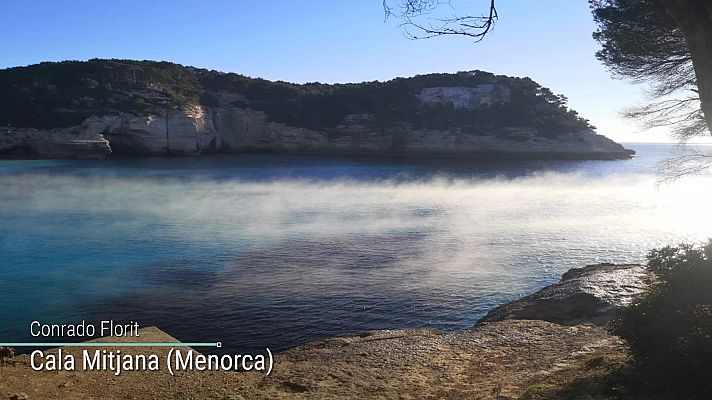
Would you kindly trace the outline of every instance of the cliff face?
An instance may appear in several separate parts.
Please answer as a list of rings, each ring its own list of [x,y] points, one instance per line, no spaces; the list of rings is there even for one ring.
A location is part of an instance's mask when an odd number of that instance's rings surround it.
[[[288,153],[364,154],[492,157],[598,159],[628,158],[633,152],[590,129],[578,130],[551,138],[538,135],[533,130],[525,128],[505,128],[487,135],[467,133],[460,129],[450,130],[414,129],[406,126],[377,129],[369,126],[370,115],[348,115],[343,122],[329,132],[293,126],[268,120],[266,113],[245,108],[192,106],[184,109],[167,109],[159,114],[135,115],[123,113],[89,117],[79,126],[47,130],[9,128],[0,135],[0,154],[14,156],[61,158],[101,158],[113,153],[135,155],[194,155],[218,153],[261,151]]]
[[[72,127],[48,130],[26,129],[8,129],[0,134],[0,156],[11,157],[75,158],[102,158],[112,153],[109,141],[100,134],[95,134],[80,127]]]
[[[100,158],[112,153],[134,155],[196,155],[223,152],[261,151],[295,153],[368,154],[431,156],[602,159],[629,158],[634,153],[593,131],[588,122],[566,107],[564,98],[526,78],[511,78],[478,71],[453,74],[434,74],[383,82],[337,85],[310,84],[300,85],[267,81],[164,63],[111,60],[93,60],[89,62],[48,63],[0,71],[0,127],[0,156],[71,158],[93,157]]]

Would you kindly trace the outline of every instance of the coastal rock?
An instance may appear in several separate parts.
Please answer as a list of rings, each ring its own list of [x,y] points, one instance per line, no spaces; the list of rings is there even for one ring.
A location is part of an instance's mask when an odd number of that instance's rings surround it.
[[[120,113],[101,116],[92,116],[83,123],[79,130],[94,133],[99,132],[107,138],[115,153],[137,155],[201,155],[204,146],[209,145],[215,133],[210,119],[206,119],[205,111],[200,105],[181,109],[167,109],[159,114],[135,115]]]
[[[645,267],[635,264],[624,265],[606,264],[598,264],[569,270],[558,283],[548,286],[533,294],[495,308],[477,323],[486,322],[501,321],[510,319],[541,320],[569,325],[588,323],[604,325],[610,321],[617,309],[630,303],[634,297],[646,289],[654,277]]]
[[[34,158],[38,157],[45,158],[90,158],[101,159],[112,153],[109,142],[102,134],[88,132],[80,127],[67,128],[47,130],[27,129],[8,129],[0,133],[0,157],[25,158],[23,157]]]
[[[609,388],[611,372],[625,367],[629,361],[628,350],[621,339],[610,334],[602,327],[589,324],[570,326],[527,318],[554,319],[558,322],[585,322],[600,321],[646,287],[651,275],[640,265],[599,264],[571,270],[565,274],[560,282],[523,299],[500,307],[473,328],[457,332],[443,333],[433,329],[407,329],[368,331],[353,335],[312,342],[277,355],[275,367],[270,377],[254,372],[190,371],[172,376],[168,374],[123,374],[116,378],[111,371],[84,372],[60,371],[55,374],[31,373],[28,354],[15,357],[15,367],[4,371],[0,397],[20,391],[32,391],[43,398],[79,399],[88,397],[173,399],[178,393],[187,398],[314,399],[347,398],[370,399],[469,398],[486,399],[562,398],[597,398]],[[156,342],[178,341],[155,327],[140,330],[139,341]],[[168,351],[166,347],[135,349],[124,347],[125,353],[149,351],[159,355],[164,366]],[[68,391],[66,382],[74,382]],[[80,351],[74,347],[64,351]],[[582,381],[596,384],[581,385]]]
[[[264,112],[234,107],[212,107],[193,106],[180,109],[167,109],[158,114],[135,115],[122,113],[88,117],[80,126],[53,130],[11,129],[0,136],[0,155],[55,158],[102,158],[111,153],[130,155],[177,155],[192,156],[211,153],[256,152],[410,156],[444,156],[471,159],[499,157],[545,159],[617,159],[630,157],[634,153],[609,139],[590,130],[575,131],[555,138],[547,138],[525,128],[507,128],[485,135],[460,130],[448,131],[413,129],[406,126],[377,129],[370,127],[371,115],[348,115],[341,124],[329,132],[291,126],[269,120]]]
[[[502,129],[487,135],[477,134],[464,130],[442,131],[410,128],[406,126],[375,129],[371,124],[372,116],[365,114],[349,115],[330,132],[294,127],[281,123],[270,121],[264,112],[232,107],[218,107],[204,109],[202,121],[193,117],[193,125],[205,127],[197,135],[191,133],[189,137],[196,138],[198,153],[261,151],[284,153],[314,153],[364,155],[423,156],[445,156],[472,159],[497,157],[559,159],[621,159],[630,157],[634,152],[591,130],[580,130],[553,138],[544,137],[529,129],[523,128]]]
[[[206,118],[206,113],[204,108],[200,106],[191,106],[180,111],[167,114],[166,123],[167,149],[171,154],[188,155],[196,155],[202,153],[205,147],[207,148],[215,135],[215,131],[212,125],[212,120]]]
[[[440,156],[470,159],[490,158],[569,159],[620,159],[630,157],[634,152],[589,129],[575,131],[553,137],[543,136],[528,128],[502,128],[486,134],[471,132],[462,128],[444,131],[412,128],[406,124],[384,128],[375,128],[371,114],[348,114],[339,125],[329,131],[323,131],[291,126],[270,120],[265,112],[226,105],[207,107],[195,105],[176,109],[165,109],[155,114],[134,115],[120,112],[87,118],[81,125],[68,128],[45,130],[8,128],[0,137],[0,156],[13,157],[76,158],[102,158],[111,153],[129,155],[177,155],[192,156],[211,153],[256,152],[407,156]],[[498,101],[495,95],[470,92],[478,88],[465,88],[467,93],[452,89],[439,88],[433,94],[426,90],[425,101],[454,101],[464,107]]]

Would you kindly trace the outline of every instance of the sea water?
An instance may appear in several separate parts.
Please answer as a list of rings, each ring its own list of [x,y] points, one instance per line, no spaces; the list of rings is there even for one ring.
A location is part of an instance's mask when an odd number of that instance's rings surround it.
[[[432,327],[448,331],[469,328],[490,309],[555,281],[569,268],[602,262],[642,262],[650,248],[681,242],[699,242],[712,236],[712,178],[695,176],[660,184],[659,162],[676,154],[675,146],[628,144],[639,153],[634,159],[613,161],[464,161],[273,155],[225,155],[196,158],[113,158],[105,160],[1,160],[0,168],[0,341],[28,341],[31,322],[56,323],[109,320],[156,325],[184,342],[222,341],[222,351],[280,350],[322,338],[373,329],[415,327]]]

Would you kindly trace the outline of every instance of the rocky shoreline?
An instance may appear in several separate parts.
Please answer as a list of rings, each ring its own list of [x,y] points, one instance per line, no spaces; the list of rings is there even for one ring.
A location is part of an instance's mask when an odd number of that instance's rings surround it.
[[[368,124],[368,116],[349,116],[331,132],[307,129],[270,121],[266,113],[229,106],[214,107],[192,106],[180,110],[166,109],[160,114],[137,115],[122,113],[89,117],[81,125],[47,130],[38,129],[8,128],[0,132],[0,158],[88,158],[101,159],[111,155],[152,156],[195,156],[208,154],[265,152],[295,154],[366,155],[434,157],[534,159],[610,160],[630,158],[636,153],[589,129],[571,132],[551,138],[539,135],[527,128],[503,128],[488,135],[472,134],[460,130],[442,131],[410,128],[406,126],[375,129]]]
[[[587,323],[604,326],[614,317],[617,309],[630,303],[634,297],[644,291],[655,277],[645,267],[637,264],[611,264],[603,263],[570,270],[564,274],[559,282],[545,287],[535,293],[492,309],[478,323],[502,321],[511,319],[526,320],[541,320],[566,325],[574,325]]]
[[[446,130],[416,128],[407,123],[386,127],[375,126],[372,114],[349,114],[335,127],[328,130],[310,129],[273,121],[266,112],[233,106],[235,95],[227,93],[214,93],[218,106],[195,105],[178,108],[166,108],[154,114],[137,114],[122,112],[90,116],[76,126],[51,129],[40,129],[7,127],[0,130],[0,158],[90,158],[101,159],[111,155],[150,156],[196,156],[208,154],[266,152],[296,154],[372,155],[427,157],[457,157],[477,160],[490,158],[535,159],[610,160],[631,158],[636,152],[626,148],[589,128],[579,129],[555,135],[544,135],[528,127],[502,127],[493,129],[486,134],[471,132],[468,128],[456,127]]]
[[[602,327],[618,307],[627,304],[651,282],[652,276],[640,265],[600,264],[569,270],[558,283],[546,287],[534,294],[496,308],[469,330],[445,334],[431,329],[382,330],[319,341],[289,350],[277,356],[274,372],[268,377],[255,373],[187,373],[171,377],[162,373],[150,374],[126,374],[116,377],[101,372],[83,373],[72,372],[38,373],[29,370],[27,355],[16,357],[12,366],[0,370],[0,398],[9,398],[20,393],[28,398],[211,398],[234,399],[285,398],[321,399],[344,398],[390,398],[547,399],[566,398],[574,386],[586,381],[587,388],[605,384],[609,373],[626,365],[628,357],[625,345]],[[154,327],[147,336],[149,341],[158,341],[163,337],[174,340]]]

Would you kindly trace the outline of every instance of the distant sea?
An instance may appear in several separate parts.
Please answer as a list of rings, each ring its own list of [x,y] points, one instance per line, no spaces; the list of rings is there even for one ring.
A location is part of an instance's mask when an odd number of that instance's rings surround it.
[[[30,341],[29,322],[64,323],[109,319],[157,326],[183,341],[222,341],[224,351],[282,350],[318,339],[373,329],[413,327],[431,327],[449,331],[469,328],[491,308],[554,282],[569,268],[604,262],[643,262],[650,248],[681,242],[699,242],[712,235],[712,179],[699,175],[660,185],[659,162],[677,153],[675,145],[626,144],[639,152],[634,159],[615,161],[463,161],[272,155],[230,155],[195,158],[115,158],[104,160],[1,160],[0,169],[0,341]]]

